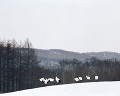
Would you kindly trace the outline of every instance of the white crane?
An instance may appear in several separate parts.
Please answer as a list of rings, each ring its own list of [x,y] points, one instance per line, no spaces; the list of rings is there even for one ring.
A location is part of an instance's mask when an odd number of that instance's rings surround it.
[[[42,79],[38,79],[45,84],[47,84],[49,81],[49,79],[45,78],[47,79],[41,78]]]
[[[60,80],[56,75],[56,79],[55,77],[57,83],[61,82],[60,81]]]
[[[77,83],[79,80],[79,78],[74,78],[74,79]]]
[[[86,76],[86,79],[89,80],[91,79],[90,76]]]
[[[80,81],[81,79],[82,81],[82,77],[78,77]]]
[[[42,78],[38,80],[42,81],[40,82],[42,82],[46,79]]]
[[[95,76],[95,80],[98,80],[98,76]]]
[[[54,82],[54,79],[52,78],[48,78],[48,79],[50,82]]]
[[[46,78],[44,81],[44,84],[47,84],[49,81],[50,80]]]
[[[79,78],[75,78],[73,79],[77,82],[82,80],[82,77],[77,77]]]

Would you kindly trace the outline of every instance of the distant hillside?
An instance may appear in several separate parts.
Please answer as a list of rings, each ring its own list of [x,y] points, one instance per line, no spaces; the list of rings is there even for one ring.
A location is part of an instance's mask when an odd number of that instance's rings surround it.
[[[79,60],[83,62],[87,59],[89,59],[93,57],[95,57],[102,60],[105,59],[110,59],[117,58],[115,59],[120,60],[120,53],[112,52],[95,52],[81,53],[68,51],[56,49],[44,50],[40,49],[36,49],[36,52],[38,56],[38,60],[42,61],[41,62],[40,65],[46,67],[44,68],[48,68],[52,69],[51,68],[53,69],[59,67],[59,61],[63,59],[70,59],[70,60],[74,58]]]

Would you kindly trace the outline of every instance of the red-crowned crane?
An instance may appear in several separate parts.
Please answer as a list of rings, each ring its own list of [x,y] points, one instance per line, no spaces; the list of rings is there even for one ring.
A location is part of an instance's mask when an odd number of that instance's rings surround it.
[[[77,83],[79,80],[79,78],[74,78],[74,79]]]
[[[98,76],[95,76],[95,80],[98,80]]]
[[[81,79],[82,81],[82,77],[78,77],[80,81]]]
[[[86,76],[86,79],[89,80],[90,80],[90,76]]]
[[[47,78],[44,80],[44,84],[47,84],[49,81]]]
[[[48,79],[50,82],[54,82],[54,79],[52,78],[48,78]]]
[[[47,79],[42,78],[40,79],[39,80],[45,84],[46,84],[50,81],[46,78]]]
[[[55,77],[57,83],[61,82],[60,81],[60,80],[56,75],[56,79]]]
[[[40,82],[42,82],[46,79],[42,78],[38,80],[42,81]]]

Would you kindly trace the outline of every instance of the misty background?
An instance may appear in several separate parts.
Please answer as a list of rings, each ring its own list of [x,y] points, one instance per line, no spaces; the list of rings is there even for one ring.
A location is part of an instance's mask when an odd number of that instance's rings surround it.
[[[79,52],[94,52],[107,51],[120,52],[120,42],[119,44],[120,38],[119,39],[120,33],[120,9],[120,1],[118,0],[0,0],[0,36],[2,40],[5,39],[10,39],[15,38],[18,42],[27,38],[29,38],[35,48],[42,49],[62,49],[70,51]]]

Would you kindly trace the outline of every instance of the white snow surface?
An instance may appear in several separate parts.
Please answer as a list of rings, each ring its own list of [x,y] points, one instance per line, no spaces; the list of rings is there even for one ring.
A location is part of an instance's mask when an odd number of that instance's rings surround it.
[[[120,81],[113,81],[115,82],[111,81],[113,82],[94,82],[90,83],[92,82],[88,83],[77,83],[71,84],[59,85],[44,87],[31,89],[27,90],[19,91],[10,93],[2,94],[0,96],[120,96]]]

